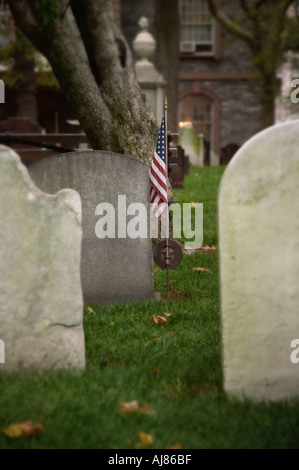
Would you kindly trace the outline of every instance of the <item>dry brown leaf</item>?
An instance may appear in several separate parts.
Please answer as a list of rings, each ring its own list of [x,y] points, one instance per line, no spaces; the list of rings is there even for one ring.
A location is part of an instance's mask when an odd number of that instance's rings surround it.
[[[192,202],[191,204],[191,208],[195,208],[196,207],[196,203]]]
[[[156,324],[165,324],[167,323],[167,319],[165,317],[157,315],[155,315],[154,314],[153,319]]]
[[[155,414],[155,409],[150,407],[147,405],[139,405],[139,403],[136,399],[130,402],[124,402],[121,398],[119,401],[119,409],[120,413],[125,415],[129,415],[137,413],[151,414]]]
[[[154,368],[151,368],[151,369],[156,375],[158,373],[158,369]]]
[[[7,436],[11,438],[28,437],[37,435],[45,433],[44,432],[44,427],[39,423],[32,423],[32,421],[26,421],[28,422],[16,423],[12,424],[5,429],[3,429],[3,431]]]
[[[150,434],[142,432],[138,432],[138,436],[140,440],[140,444],[145,446],[152,445],[153,443],[153,436]]]
[[[200,253],[213,253],[218,249],[214,246],[203,246],[197,251]]]
[[[171,315],[171,313],[165,313],[165,312],[162,314],[168,317],[172,316]]]
[[[180,443],[176,443],[176,444],[167,448],[168,449],[182,449],[182,447]]]
[[[162,337],[155,337],[154,340],[159,341],[157,340],[162,340]]]
[[[194,267],[193,270],[196,271],[204,271],[210,273],[211,273],[210,269],[209,269],[205,267]]]
[[[88,306],[87,308],[89,312],[93,313],[94,312],[92,308]]]
[[[130,414],[137,413],[139,410],[139,404],[137,400],[134,400],[130,402],[124,402],[121,398],[119,401],[119,411],[123,414],[129,415]]]
[[[151,407],[150,407],[147,405],[144,405],[140,406],[140,412],[145,414],[152,415],[156,413],[155,409]]]

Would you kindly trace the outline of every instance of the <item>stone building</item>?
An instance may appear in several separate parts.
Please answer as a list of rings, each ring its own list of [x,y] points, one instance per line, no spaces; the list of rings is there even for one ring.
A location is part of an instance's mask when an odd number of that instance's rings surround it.
[[[178,124],[177,129],[169,129],[173,132],[178,132],[185,122],[191,122],[197,133],[203,133],[206,139],[210,141],[212,150],[219,156],[222,148],[228,145],[240,146],[260,129],[260,90],[255,69],[251,63],[251,58],[249,50],[243,41],[229,34],[211,17],[206,0],[179,0],[180,20],[180,45],[178,109]],[[155,0],[113,0],[120,10],[119,16],[122,29],[130,45],[138,32],[138,21],[141,16],[146,16],[149,20],[151,31],[155,37],[154,10]],[[229,8],[237,8],[238,1],[232,0]]]
[[[260,130],[260,90],[255,69],[251,62],[250,52],[243,41],[229,34],[211,17],[206,0],[179,0],[180,26],[179,69],[179,83],[177,101],[177,128],[170,128],[170,132],[178,132],[185,123],[191,122],[196,132],[204,135],[214,153],[219,156],[224,154],[226,146],[235,149]],[[43,87],[38,87],[37,94],[39,109],[39,122],[46,132],[76,132],[76,127],[69,123],[77,118],[59,91]],[[134,56],[133,42],[140,29],[138,22],[142,16],[148,17],[150,31],[156,38],[155,21],[155,0],[112,0],[116,18],[129,44]],[[13,92],[7,88],[6,106],[0,109],[0,121],[15,113],[15,103]],[[230,0],[229,8],[237,9],[238,0]]]

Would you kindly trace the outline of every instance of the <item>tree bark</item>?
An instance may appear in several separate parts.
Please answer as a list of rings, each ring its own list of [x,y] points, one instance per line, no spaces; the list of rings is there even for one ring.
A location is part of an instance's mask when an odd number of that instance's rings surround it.
[[[32,0],[7,0],[17,25],[32,42],[47,58],[65,96],[75,110],[79,120],[93,148],[125,154],[149,163],[152,157],[158,133],[158,125],[151,109],[143,99],[133,66],[133,62],[129,48],[114,19],[111,2],[107,0],[71,0],[70,4],[74,14],[60,2],[60,15],[48,18],[46,26],[41,24],[41,12],[37,10]],[[78,39],[79,31],[82,40]],[[74,21],[75,16],[77,27]]]
[[[261,82],[261,130],[271,126],[275,123],[275,104],[276,98],[277,84],[276,73],[271,77],[262,77]]]

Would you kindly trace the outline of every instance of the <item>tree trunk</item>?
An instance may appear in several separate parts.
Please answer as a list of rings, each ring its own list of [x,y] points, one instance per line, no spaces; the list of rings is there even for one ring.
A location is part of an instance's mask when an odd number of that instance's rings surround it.
[[[260,82],[261,84],[261,130],[271,126],[275,124],[275,104],[277,89],[277,80],[275,74],[271,77],[262,77]]]
[[[72,106],[93,148],[121,153],[141,160],[147,163],[151,160],[157,137],[158,125],[152,110],[143,99],[135,73],[132,57],[128,46],[114,19],[111,2],[106,0],[71,0],[70,2],[74,15],[71,14],[70,8],[65,9],[61,4],[59,16],[48,16],[46,25],[41,25],[43,18],[40,11],[34,7],[35,3],[28,0],[8,0],[9,7],[19,28],[47,58],[65,96]],[[78,39],[80,31],[82,41]],[[77,22],[77,28],[73,17]]]

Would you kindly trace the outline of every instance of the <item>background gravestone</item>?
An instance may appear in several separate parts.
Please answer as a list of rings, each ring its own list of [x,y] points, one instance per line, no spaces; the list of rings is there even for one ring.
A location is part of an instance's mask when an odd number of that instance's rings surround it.
[[[0,338],[4,345],[5,361],[0,367],[0,371],[47,370],[66,368],[85,368],[85,348],[83,326],[83,303],[80,279],[80,265],[82,230],[81,223],[81,203],[79,195],[73,190],[64,190],[53,196],[43,193],[33,185],[26,169],[15,152],[7,147],[0,145],[0,152]]]
[[[299,337],[299,156],[299,120],[271,127],[260,133],[247,142],[232,159],[225,172],[220,187],[218,204],[219,214],[221,302],[224,388],[228,392],[238,395],[246,395],[258,400],[272,400],[299,395],[299,364],[294,364],[291,360],[291,341]]]
[[[135,159],[115,153],[99,151],[77,151],[48,158],[29,166],[28,170],[35,184],[43,190],[49,193],[54,193],[63,188],[73,188],[80,194],[82,202],[82,218],[83,230],[81,272],[82,288],[85,302],[93,301],[99,304],[107,304],[119,302],[154,298],[152,252],[152,240],[148,238],[117,238],[118,230],[118,212],[125,218],[125,209],[118,210],[118,196],[126,196],[126,206],[134,202],[143,203],[149,212],[149,166]],[[107,202],[114,205],[116,214],[116,239],[108,238],[100,239],[96,236],[95,229],[96,224],[100,217],[94,213],[98,204]],[[127,217],[128,222],[133,217]]]

